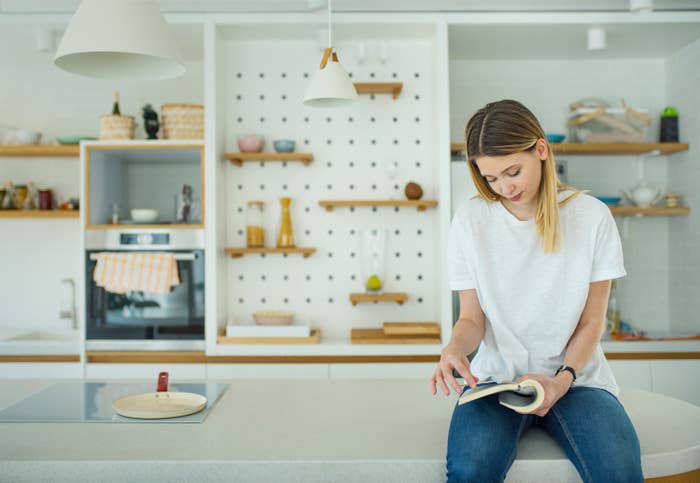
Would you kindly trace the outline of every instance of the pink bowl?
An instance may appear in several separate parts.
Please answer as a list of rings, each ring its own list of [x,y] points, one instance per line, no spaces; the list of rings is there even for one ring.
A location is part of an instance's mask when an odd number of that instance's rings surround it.
[[[252,134],[250,135],[239,136],[237,142],[239,148],[241,152],[249,152],[253,153],[262,151],[264,144],[264,138],[261,136]]]

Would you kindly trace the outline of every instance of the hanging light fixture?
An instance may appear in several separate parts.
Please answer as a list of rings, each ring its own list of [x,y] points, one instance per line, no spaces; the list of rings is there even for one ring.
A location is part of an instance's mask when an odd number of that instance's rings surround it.
[[[177,77],[185,73],[185,66],[181,59],[175,38],[161,14],[157,0],[83,0],[71,20],[58,47],[54,62],[60,68],[69,72],[89,77],[112,79],[158,80]]]
[[[305,93],[304,104],[315,107],[339,107],[348,104],[357,99],[357,92],[347,73],[340,63],[332,45],[331,18],[331,0],[328,0],[328,46],[325,50],[321,61],[319,70],[315,73]]]

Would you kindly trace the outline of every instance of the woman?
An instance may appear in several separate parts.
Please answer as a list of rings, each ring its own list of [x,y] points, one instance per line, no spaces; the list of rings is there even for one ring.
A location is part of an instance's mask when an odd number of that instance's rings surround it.
[[[545,401],[534,413],[522,415],[500,405],[496,394],[455,407],[448,436],[447,463],[448,481],[486,482],[503,480],[515,458],[518,438],[532,424],[544,428],[566,452],[584,482],[643,482],[639,442],[634,429],[618,398],[618,388],[598,341],[604,332],[610,280],[626,275],[618,231],[609,209],[597,199],[559,183],[552,153],[537,118],[517,101],[504,100],[487,104],[470,119],[466,128],[467,162],[478,194],[456,213],[451,226],[448,247],[448,266],[450,289],[459,291],[460,315],[430,382],[433,395],[438,387],[447,395],[463,391],[452,372],[460,373],[470,389],[478,383],[492,383],[533,378],[545,388]],[[466,356],[479,349],[471,364]]]

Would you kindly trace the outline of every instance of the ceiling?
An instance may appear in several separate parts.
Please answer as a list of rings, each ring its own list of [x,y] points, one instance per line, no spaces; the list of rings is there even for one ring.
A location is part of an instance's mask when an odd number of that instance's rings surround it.
[[[370,11],[407,12],[437,11],[444,12],[556,11],[574,12],[629,11],[629,0],[429,0],[332,0],[333,11],[356,12]],[[326,0],[160,0],[161,10],[167,12],[304,12],[326,7]],[[0,0],[0,13],[74,13],[81,0]],[[700,11],[700,0],[655,0],[654,10],[659,11]]]

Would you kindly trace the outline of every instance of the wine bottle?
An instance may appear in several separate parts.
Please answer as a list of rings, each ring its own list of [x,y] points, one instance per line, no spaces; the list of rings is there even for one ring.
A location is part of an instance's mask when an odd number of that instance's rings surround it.
[[[117,116],[121,115],[120,111],[119,102],[119,93],[117,90],[114,95],[114,100],[112,112],[112,115],[117,115]]]

